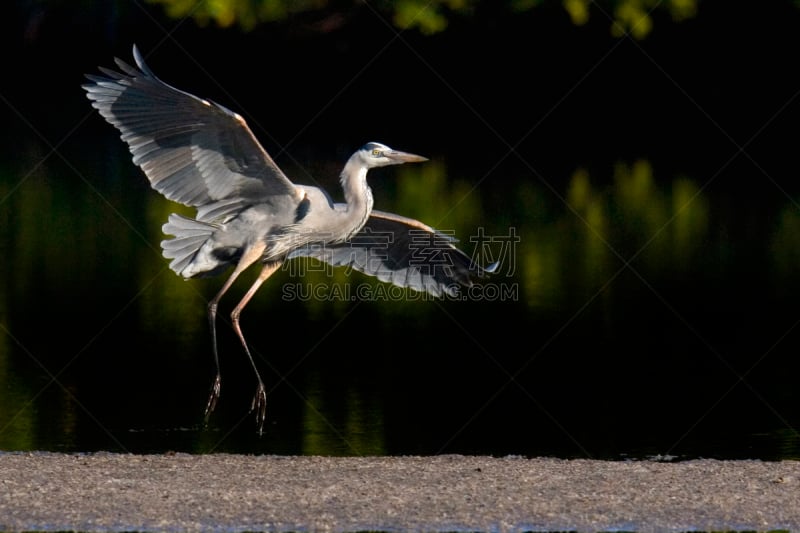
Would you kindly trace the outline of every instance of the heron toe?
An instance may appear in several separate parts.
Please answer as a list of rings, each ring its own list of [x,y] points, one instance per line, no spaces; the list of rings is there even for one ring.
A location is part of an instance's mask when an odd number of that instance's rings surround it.
[[[218,400],[220,396],[221,384],[221,376],[217,374],[214,381],[212,385],[204,415],[205,421],[207,423],[211,413],[212,413],[216,406]]]
[[[259,382],[256,393],[251,404],[251,412],[255,410],[256,419],[259,435],[263,434],[263,428],[266,417],[266,391],[263,382]]]

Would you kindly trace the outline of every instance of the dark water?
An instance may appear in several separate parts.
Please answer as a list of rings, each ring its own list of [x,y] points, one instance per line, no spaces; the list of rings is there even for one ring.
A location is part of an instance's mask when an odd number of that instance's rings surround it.
[[[800,213],[794,199],[767,182],[758,193],[762,201],[740,210],[739,194],[699,176],[663,174],[647,160],[623,161],[603,170],[577,168],[554,184],[524,178],[525,166],[506,165],[495,170],[498,176],[452,175],[446,164],[453,154],[433,154],[431,163],[375,172],[372,180],[378,206],[427,221],[459,237],[463,247],[484,263],[500,260],[498,272],[462,299],[430,300],[385,286],[353,272],[294,262],[268,282],[244,314],[243,327],[270,389],[266,435],[258,437],[248,407],[256,382],[224,315],[220,323],[224,395],[207,428],[202,426],[202,412],[213,369],[204,306],[223,280],[182,281],[169,270],[159,253],[160,227],[173,206],[149,190],[116,141],[97,140],[108,157],[98,163],[89,151],[65,152],[68,161],[41,158],[32,143],[5,175],[24,178],[6,194],[2,246],[7,260],[3,267],[0,449],[234,452],[341,455],[463,453],[612,457],[648,455],[781,458],[798,456],[798,392],[791,368],[796,355],[798,314],[795,303]],[[248,285],[243,280],[223,303],[230,310]]]
[[[374,171],[370,176],[377,207],[420,219],[459,238],[462,247],[483,263],[500,261],[498,272],[462,299],[426,300],[340,269],[293,263],[269,280],[243,314],[242,325],[269,389],[266,432],[259,438],[248,409],[256,381],[225,316],[248,286],[244,277],[223,302],[219,326],[223,371],[222,397],[206,428],[202,416],[213,370],[205,306],[224,280],[183,281],[173,274],[160,254],[161,226],[175,207],[150,190],[113,130],[91,113],[79,88],[82,73],[127,53],[135,32],[120,29],[119,43],[91,46],[68,42],[62,56],[40,43],[14,58],[20,81],[4,88],[0,195],[0,450],[163,452],[167,451],[345,455],[466,453],[608,458],[649,457],[800,458],[800,394],[795,373],[800,319],[800,196],[793,153],[798,82],[759,60],[796,49],[795,33],[763,30],[760,57],[738,54],[739,39],[702,18],[642,45],[610,39],[605,32],[556,25],[545,38],[519,27],[501,28],[479,42],[464,28],[447,38],[381,41],[378,29],[344,38],[334,46],[312,42],[273,66],[292,71],[298,84],[309,83],[326,61],[327,84],[303,99],[286,82],[271,100],[256,93],[247,56],[212,53],[210,43],[235,51],[271,42],[191,29],[174,36],[202,60],[196,69],[174,45],[152,59],[157,72],[188,91],[200,87],[246,115],[279,164],[298,182],[318,182],[338,197],[336,175],[350,152],[369,139],[430,156],[430,163]],[[379,88],[397,107],[372,99]],[[559,49],[566,55],[559,58],[530,50]],[[399,70],[404,74],[393,87],[383,81]],[[536,83],[525,83],[528,65],[537,72]],[[490,54],[475,48],[477,42],[493,43]],[[797,18],[777,18],[789,29]],[[44,90],[58,77],[59,91]],[[709,28],[723,33],[707,42]],[[566,47],[583,30],[579,45]]]

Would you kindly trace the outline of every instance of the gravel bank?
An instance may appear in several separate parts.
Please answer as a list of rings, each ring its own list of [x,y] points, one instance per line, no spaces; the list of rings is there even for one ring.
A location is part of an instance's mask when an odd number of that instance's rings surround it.
[[[311,530],[540,531],[563,530],[588,531],[623,530],[651,531],[800,529],[800,462],[724,461],[700,460],[672,463],[649,461],[608,461],[477,457],[469,456],[341,458],[275,456],[209,455],[157,455],[18,453],[0,453],[0,530],[164,531],[169,530]]]

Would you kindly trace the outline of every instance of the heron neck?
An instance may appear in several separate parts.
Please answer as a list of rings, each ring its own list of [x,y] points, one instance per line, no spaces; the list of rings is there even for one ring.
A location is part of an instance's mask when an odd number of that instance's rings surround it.
[[[356,226],[356,231],[362,227],[371,213],[373,205],[373,197],[366,179],[368,169],[357,161],[355,158],[351,158],[344,167],[340,177],[341,186],[342,186],[347,207],[347,214],[353,217],[353,221]]]

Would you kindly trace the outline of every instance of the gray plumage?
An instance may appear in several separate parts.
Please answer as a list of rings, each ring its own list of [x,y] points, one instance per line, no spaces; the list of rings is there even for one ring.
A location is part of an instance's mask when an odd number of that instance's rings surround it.
[[[337,203],[319,187],[293,184],[261,146],[241,116],[223,106],[172,87],[155,76],[134,45],[133,54],[137,68],[116,58],[117,71],[100,67],[102,75],[86,75],[91,82],[83,85],[92,106],[111,124],[117,128],[129,148],[135,164],[141,168],[155,190],[171,200],[198,209],[194,219],[172,213],[163,227],[164,233],[173,237],[162,242],[163,255],[170,260],[170,268],[185,278],[215,275],[232,266],[234,270],[208,307],[217,373],[205,412],[208,417],[219,397],[220,383],[215,321],[218,302],[242,271],[257,261],[263,265],[261,275],[232,312],[233,326],[252,363],[249,349],[239,326],[239,314],[261,284],[288,259],[311,257],[339,266],[348,266],[389,283],[438,296],[455,294],[460,286],[469,286],[486,271],[455,247],[453,239],[418,221],[393,214],[373,210],[373,197],[365,179],[369,168],[427,160],[423,157],[394,150],[380,143],[367,143],[350,157],[340,175],[345,202]],[[263,426],[266,400],[264,386],[253,362],[259,385],[253,403],[260,431]]]

